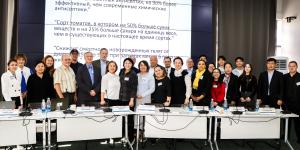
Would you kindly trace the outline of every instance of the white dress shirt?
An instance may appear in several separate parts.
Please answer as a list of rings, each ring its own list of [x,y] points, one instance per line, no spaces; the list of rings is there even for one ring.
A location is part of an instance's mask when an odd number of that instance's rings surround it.
[[[244,68],[240,69],[236,68],[234,69],[233,69],[232,73],[237,76],[238,76],[239,78],[240,74],[241,76],[244,70]]]
[[[115,74],[112,74],[109,72],[102,77],[101,86],[101,92],[104,93],[105,93],[105,98],[112,100],[119,100],[120,86],[120,80],[119,76]]]
[[[270,85],[272,79],[273,73],[274,75],[274,70],[270,71],[266,71],[268,72],[268,84]],[[270,86],[268,86],[268,95],[270,95]]]
[[[2,93],[5,100],[6,101],[12,101],[11,97],[20,97],[21,101],[20,101],[22,105],[23,103],[21,93],[21,85],[19,79],[13,74],[9,71],[3,73],[1,77],[1,83]]]
[[[31,72],[30,68],[29,68],[25,66],[22,68],[22,69],[18,67],[15,73],[16,73],[16,77],[17,77],[20,83],[21,86],[22,75],[21,71],[22,73],[22,70],[25,78],[26,84],[27,84],[28,79],[31,74]]]
[[[185,93],[186,97],[190,97],[192,92],[192,90],[191,77],[187,74],[186,76],[185,74],[184,81],[185,79],[186,91],[186,95]],[[183,69],[177,70],[175,68],[174,75],[175,77],[179,77],[183,75],[182,74]]]
[[[173,67],[168,67],[170,68],[164,68],[166,69],[167,77],[171,78],[170,77],[170,75],[172,68]]]

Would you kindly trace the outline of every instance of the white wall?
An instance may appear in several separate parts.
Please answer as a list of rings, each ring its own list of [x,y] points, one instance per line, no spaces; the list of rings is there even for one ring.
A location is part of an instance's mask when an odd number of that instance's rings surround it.
[[[277,51],[276,54],[277,55],[289,57],[289,61],[293,60],[297,61],[300,66],[300,0],[283,0],[282,3],[282,18],[286,18],[286,17],[291,16],[297,16],[297,19],[296,19],[289,23],[284,19],[283,19],[281,31],[282,31],[282,44],[281,42],[282,47],[281,50]],[[297,69],[300,70],[300,67]]]

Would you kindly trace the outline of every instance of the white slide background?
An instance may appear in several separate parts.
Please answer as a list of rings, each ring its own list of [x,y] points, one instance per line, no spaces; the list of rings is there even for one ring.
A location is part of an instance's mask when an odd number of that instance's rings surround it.
[[[119,65],[122,64],[123,59],[131,55],[135,56],[138,63],[141,59],[149,61],[149,55],[157,55],[159,59],[159,63],[162,64],[164,55],[174,57],[179,56],[186,60],[191,54],[191,18],[192,0],[101,0],[46,0],[45,21],[44,55],[53,55],[55,59],[55,67],[60,66],[60,56],[64,53],[69,53],[71,49],[75,48],[80,51],[80,56],[79,61],[84,63],[83,54],[88,51],[94,52],[94,60],[99,58],[99,50],[106,47],[109,51],[108,60],[115,60]]]

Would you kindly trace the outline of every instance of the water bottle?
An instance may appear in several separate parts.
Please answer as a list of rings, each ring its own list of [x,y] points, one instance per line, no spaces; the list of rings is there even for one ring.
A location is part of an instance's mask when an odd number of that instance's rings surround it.
[[[49,112],[51,111],[51,102],[50,98],[47,98],[46,105],[46,111]]]
[[[214,109],[214,101],[215,100],[211,99],[210,106],[210,110],[213,111]]]
[[[46,103],[44,99],[42,99],[41,108],[42,112],[45,112],[46,110]]]
[[[194,100],[190,99],[189,104],[189,111],[193,111],[193,101]]]
[[[223,106],[224,110],[227,110],[228,106],[228,103],[226,97],[224,100]]]
[[[259,105],[259,100],[256,100],[255,110],[258,111],[259,109],[260,103]]]

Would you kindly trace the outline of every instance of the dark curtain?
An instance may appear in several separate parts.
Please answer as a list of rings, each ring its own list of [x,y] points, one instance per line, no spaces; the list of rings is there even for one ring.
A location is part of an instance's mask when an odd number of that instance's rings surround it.
[[[0,70],[1,76],[3,72],[5,72],[6,61],[5,56],[6,58],[6,54],[5,49],[6,45],[5,36],[6,38],[5,25],[6,27],[5,20],[6,10],[5,5],[6,7],[5,1],[0,1],[0,56],[1,54],[0,59]],[[0,93],[0,101],[2,98],[2,90]],[[1,87],[0,85],[0,89],[1,91]]]
[[[256,75],[265,69],[265,61],[268,56],[272,56],[275,54],[276,36],[276,0],[217,0],[216,3],[217,7],[218,19],[218,31],[219,35],[218,37],[219,55],[224,55],[228,61],[234,63],[235,57],[240,56],[244,57],[247,62],[253,65],[253,70]]]
[[[14,14],[17,14],[18,8],[17,1],[11,0],[0,0],[0,76],[6,71],[7,65],[8,60],[12,57],[17,53],[17,27],[18,17],[17,15],[13,15],[13,16],[8,13],[13,7],[14,9]],[[12,38],[11,45],[7,45],[7,36],[10,31],[7,29],[12,27],[8,27],[8,19],[13,19],[13,23]],[[3,100],[2,91],[0,85],[0,100]],[[7,56],[8,52],[7,47],[11,47],[10,54],[7,59]],[[11,2],[13,2],[14,1],[13,5]],[[0,83],[1,85],[1,81]]]

